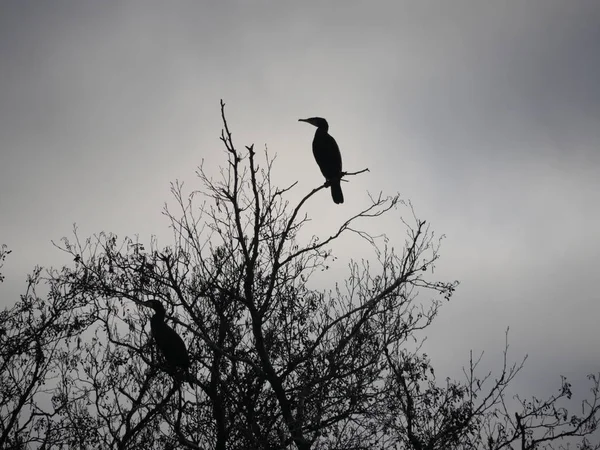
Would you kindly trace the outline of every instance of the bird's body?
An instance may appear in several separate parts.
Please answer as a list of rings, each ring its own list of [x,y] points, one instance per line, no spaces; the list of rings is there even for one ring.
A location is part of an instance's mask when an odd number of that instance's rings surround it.
[[[317,127],[312,145],[315,159],[323,175],[331,187],[332,198],[336,204],[340,204],[344,202],[343,194],[341,189],[342,165],[342,160],[339,148],[335,140],[328,132],[328,123],[324,118],[317,117],[306,119],[300,119],[300,120],[311,124]]]
[[[144,301],[144,305],[154,309],[155,313],[150,320],[152,335],[157,346],[169,366],[176,369],[178,368],[187,371],[190,365],[189,356],[184,342],[181,338],[170,326],[165,323],[165,309],[161,302],[157,300]]]

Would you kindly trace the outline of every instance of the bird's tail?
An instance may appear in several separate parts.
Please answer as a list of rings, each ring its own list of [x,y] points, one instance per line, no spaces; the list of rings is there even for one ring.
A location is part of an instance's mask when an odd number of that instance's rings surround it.
[[[339,179],[335,180],[331,180],[331,192],[334,203],[338,204],[342,204],[344,201],[344,199],[341,187],[341,181],[342,180]]]

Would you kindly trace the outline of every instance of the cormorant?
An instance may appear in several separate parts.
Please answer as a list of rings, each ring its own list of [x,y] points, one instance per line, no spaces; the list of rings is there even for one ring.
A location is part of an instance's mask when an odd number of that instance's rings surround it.
[[[184,342],[181,338],[170,326],[165,323],[165,309],[160,301],[154,299],[143,302],[143,305],[153,308],[155,313],[150,320],[152,335],[156,344],[169,366],[175,369],[181,369],[186,372],[190,365],[189,356]]]
[[[342,174],[342,161],[339,148],[334,138],[328,134],[328,122],[323,118],[315,117],[298,120],[309,123],[317,128],[312,144],[313,148],[313,154],[322,173],[331,187],[331,192],[333,200],[336,204],[340,204],[344,202],[343,194],[340,185]]]

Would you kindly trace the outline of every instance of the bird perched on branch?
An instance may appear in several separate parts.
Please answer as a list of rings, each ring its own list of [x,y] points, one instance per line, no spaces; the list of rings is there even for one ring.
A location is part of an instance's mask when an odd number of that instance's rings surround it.
[[[336,204],[340,204],[344,202],[343,194],[341,189],[342,165],[341,153],[335,140],[328,132],[328,122],[323,118],[315,117],[298,120],[309,123],[317,128],[312,144],[313,148],[313,154],[321,171],[331,188],[331,192],[333,200]]]
[[[182,339],[170,326],[165,323],[165,309],[163,305],[160,301],[153,299],[142,303],[143,305],[154,309],[155,313],[150,320],[151,324],[151,329],[152,335],[156,344],[170,368],[175,369],[181,369],[186,373],[190,365],[189,357],[186,346]]]

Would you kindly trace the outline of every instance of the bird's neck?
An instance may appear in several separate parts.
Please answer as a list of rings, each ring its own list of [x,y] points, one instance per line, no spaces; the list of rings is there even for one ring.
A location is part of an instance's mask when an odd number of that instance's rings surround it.
[[[165,315],[166,314],[157,312],[152,316],[150,320],[152,325],[159,326],[163,324],[164,324],[165,316]]]

